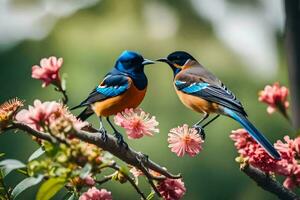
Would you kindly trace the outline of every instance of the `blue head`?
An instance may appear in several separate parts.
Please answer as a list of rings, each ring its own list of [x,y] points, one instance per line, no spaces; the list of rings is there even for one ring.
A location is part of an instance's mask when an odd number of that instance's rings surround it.
[[[130,74],[134,74],[143,73],[144,71],[144,66],[149,64],[153,64],[154,62],[150,60],[146,59],[143,58],[142,55],[139,54],[135,52],[126,50],[127,51],[123,51],[116,62],[115,67],[118,70],[122,72]]]
[[[172,69],[174,73],[174,76],[182,70],[185,64],[188,60],[195,60],[190,54],[184,51],[175,51],[167,56],[167,58],[163,58],[156,60],[158,61],[167,63]]]

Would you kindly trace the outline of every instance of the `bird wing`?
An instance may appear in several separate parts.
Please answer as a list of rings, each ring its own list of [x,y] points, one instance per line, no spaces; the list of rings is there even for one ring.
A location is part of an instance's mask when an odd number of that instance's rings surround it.
[[[108,74],[100,84],[100,85],[95,88],[84,101],[83,101],[77,106],[71,109],[75,109],[80,107],[89,105],[94,103],[100,101],[123,94],[130,86],[130,82],[128,77],[123,75],[124,74],[111,75],[113,74]]]
[[[236,111],[245,115],[247,115],[241,103],[236,99],[235,95],[224,86],[221,82],[218,84],[212,83],[214,82],[209,83],[204,80],[206,78],[203,78],[198,75],[199,76],[189,74],[185,74],[178,77],[175,81],[175,85],[177,89],[187,94],[188,94],[199,97],[208,101],[213,102],[228,108]]]

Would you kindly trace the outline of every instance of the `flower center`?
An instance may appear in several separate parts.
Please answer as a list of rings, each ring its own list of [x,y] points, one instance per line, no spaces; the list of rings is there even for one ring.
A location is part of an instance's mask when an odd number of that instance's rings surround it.
[[[187,133],[185,133],[182,138],[182,139],[184,142],[185,143],[190,143],[191,142],[191,138],[189,134]]]

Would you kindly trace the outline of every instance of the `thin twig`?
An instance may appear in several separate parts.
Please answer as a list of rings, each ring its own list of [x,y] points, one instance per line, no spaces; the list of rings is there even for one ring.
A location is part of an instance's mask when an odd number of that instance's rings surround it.
[[[18,122],[13,122],[12,127],[15,129],[19,129],[24,131],[38,138],[54,143],[58,142],[57,141],[55,138],[50,135],[36,130],[32,128],[25,124]]]
[[[100,185],[105,183],[112,179],[113,175],[108,175],[110,176],[105,176],[104,178],[100,180],[96,180],[96,183]]]
[[[144,162],[148,160],[148,157],[144,158],[146,157],[141,157],[140,155],[137,159],[139,160],[140,165],[140,169],[147,178],[149,183],[155,192],[160,198],[161,196],[161,195],[156,186],[154,183],[151,173],[148,170],[144,165]]]
[[[62,93],[63,96],[62,101],[64,105],[65,103],[65,106],[68,102],[68,98],[69,100],[66,90],[63,89],[61,85],[60,85],[54,89],[57,90],[55,91]]]
[[[109,168],[111,168],[117,170],[120,174],[121,172],[123,176],[127,179],[137,192],[138,193],[139,193],[142,198],[142,199],[146,200],[147,199],[145,195],[139,188],[136,184],[134,180],[129,176],[125,173],[124,174],[121,170],[121,167],[119,166],[114,162],[112,164],[106,165],[102,167],[100,167],[100,169]]]
[[[271,177],[260,170],[251,166],[252,165],[247,164],[243,164],[242,166],[241,164],[241,171],[243,172],[257,183],[258,186],[267,191],[274,194],[275,195],[280,199],[285,200],[299,200],[300,198],[295,193],[288,189],[284,187],[284,186],[274,179],[271,178]]]

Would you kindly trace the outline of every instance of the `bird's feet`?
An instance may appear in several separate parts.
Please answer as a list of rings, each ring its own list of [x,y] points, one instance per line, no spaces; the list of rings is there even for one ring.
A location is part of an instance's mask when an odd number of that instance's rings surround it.
[[[205,136],[206,136],[203,128],[201,127],[203,126],[197,125],[193,125],[193,128],[195,128],[200,136],[201,136],[202,139],[205,140]]]
[[[103,128],[101,128],[97,131],[101,134],[101,138],[105,143],[107,140],[108,136],[107,135],[107,131]]]
[[[128,145],[124,140],[122,134],[118,132],[115,132],[114,134],[117,140],[118,145],[120,146],[124,146],[126,148],[124,149],[128,149]]]

